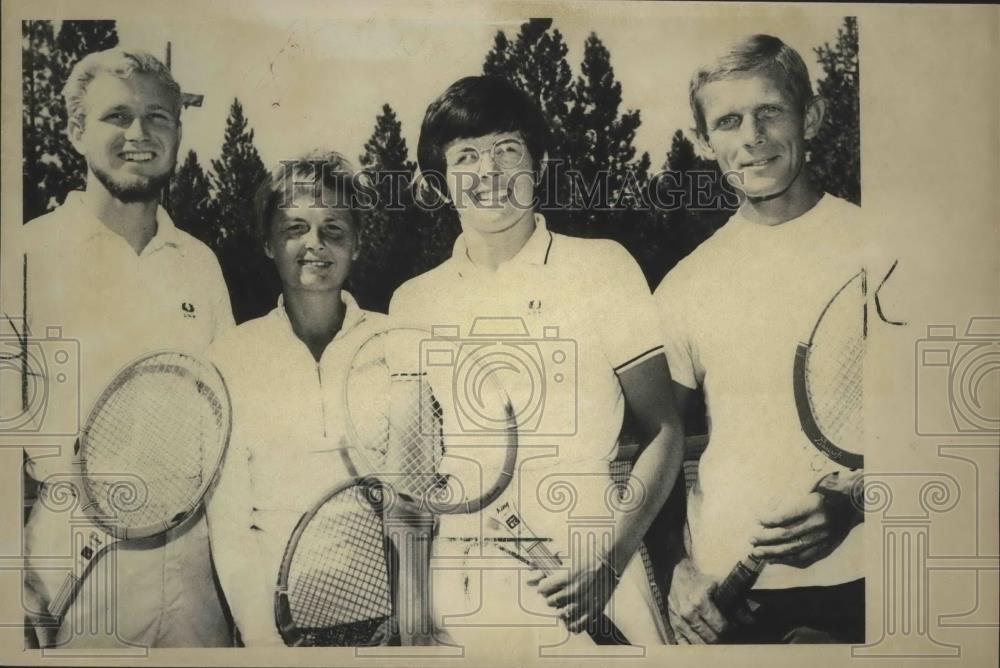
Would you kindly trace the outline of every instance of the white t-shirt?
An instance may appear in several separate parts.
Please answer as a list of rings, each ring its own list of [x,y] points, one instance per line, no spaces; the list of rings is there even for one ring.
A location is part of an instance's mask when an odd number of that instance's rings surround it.
[[[694,562],[704,572],[721,580],[750,550],[749,540],[758,519],[794,494],[807,494],[820,477],[815,468],[822,459],[802,431],[794,403],[792,372],[796,345],[807,340],[826,302],[862,267],[860,208],[827,194],[812,209],[798,218],[776,226],[757,225],[738,214],[667,275],[654,293],[666,332],[666,351],[673,379],[684,386],[704,388],[710,424],[710,442],[700,461],[697,482],[689,498],[688,517]],[[837,584],[863,577],[862,527],[857,526],[834,553],[803,570],[781,565],[768,565],[757,582],[758,589]]]

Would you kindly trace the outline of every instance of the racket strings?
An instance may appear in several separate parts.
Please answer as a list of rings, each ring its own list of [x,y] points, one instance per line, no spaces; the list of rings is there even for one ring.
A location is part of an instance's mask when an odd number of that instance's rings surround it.
[[[428,384],[417,379],[395,378],[391,384],[390,391],[391,416],[389,422],[389,435],[390,445],[387,460],[390,471],[398,471],[400,475],[400,491],[420,499],[436,482],[435,476],[444,454],[444,440],[442,434],[442,416],[440,407],[435,400]]]
[[[131,529],[149,527],[167,522],[197,499],[225,446],[226,410],[219,398],[225,391],[221,385],[214,387],[197,378],[190,368],[195,361],[183,355],[162,354],[137,365],[117,380],[102,397],[85,431],[82,449],[88,493],[104,515]],[[137,484],[144,486],[144,490],[135,489]]]
[[[293,623],[300,629],[328,628],[365,620],[388,617],[392,612],[382,522],[380,516],[361,498],[365,491],[359,487],[352,487],[335,495],[323,505],[309,522],[295,546],[288,573],[289,606]]]
[[[865,344],[864,329],[864,293],[850,284],[834,300],[824,314],[813,335],[806,364],[806,386],[813,415],[822,433],[840,448],[855,452],[862,452],[863,426],[863,365]]]
[[[438,469],[445,453],[443,433],[443,411],[418,363],[420,339],[397,330],[371,337],[356,353],[348,373],[346,390],[348,417],[354,431],[354,440],[372,467],[399,493],[421,499],[434,485]]]
[[[846,446],[858,443],[862,435],[863,379],[863,342],[859,336],[842,342],[834,350],[820,349],[819,353],[826,353],[831,357],[830,368],[818,373],[813,370],[815,366],[811,355],[809,377],[809,390],[815,416],[822,431],[835,443],[842,443]]]
[[[202,436],[200,406],[191,402],[186,406],[175,403],[155,407],[141,399],[141,395],[164,396],[181,389],[176,382],[162,382],[166,379],[145,377],[138,380],[128,391],[116,396],[121,400],[108,405],[108,410],[101,412],[103,417],[90,432],[93,445],[89,462],[96,465],[102,455],[110,455],[122,463],[131,459],[133,470],[145,473],[143,481],[153,494],[143,509],[146,516],[162,515],[164,506],[176,506],[176,500],[190,497],[201,485],[201,472],[203,468],[201,440]],[[107,451],[124,445],[133,445],[131,452]]]

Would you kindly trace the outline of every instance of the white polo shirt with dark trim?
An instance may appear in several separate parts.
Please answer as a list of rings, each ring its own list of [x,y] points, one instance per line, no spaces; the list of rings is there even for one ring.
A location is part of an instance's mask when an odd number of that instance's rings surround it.
[[[519,253],[493,271],[474,265],[469,259],[464,235],[457,239],[451,259],[404,284],[393,294],[390,316],[433,328],[436,334],[462,341],[456,361],[457,387],[470,391],[468,415],[475,414],[475,383],[466,383],[461,366],[462,348],[482,349],[498,361],[500,381],[511,395],[518,421],[518,462],[515,476],[499,502],[513,501],[534,533],[548,540],[551,551],[571,556],[580,522],[607,532],[614,521],[613,499],[617,493],[610,478],[609,460],[615,457],[626,401],[617,375],[663,352],[659,324],[648,285],[635,260],[614,241],[580,239],[549,232],[541,215],[536,215],[536,229]],[[456,641],[488,653],[501,636],[516,656],[528,662],[542,644],[592,644],[587,636],[566,636],[565,628],[542,620],[555,614],[542,597],[518,575],[521,566],[512,559],[510,569],[478,570],[475,560],[475,537],[504,540],[505,529],[492,527],[478,515],[442,516],[435,546],[435,564],[450,566],[435,570],[434,618]],[[640,559],[633,558],[605,611],[632,641],[641,644],[666,642],[666,635]]]
[[[645,277],[630,254],[615,241],[575,238],[548,231],[543,217],[536,214],[536,229],[519,253],[493,271],[473,264],[468,257],[464,235],[455,241],[452,257],[434,269],[403,284],[392,297],[390,316],[428,326],[444,337],[458,337],[468,346],[490,346],[519,370],[506,375],[518,413],[522,444],[559,445],[561,460],[613,460],[624,411],[624,400],[617,374],[663,352],[658,317]]]

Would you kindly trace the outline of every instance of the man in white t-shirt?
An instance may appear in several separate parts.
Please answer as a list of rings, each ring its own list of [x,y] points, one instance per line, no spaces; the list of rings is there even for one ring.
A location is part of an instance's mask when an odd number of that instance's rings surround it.
[[[810,177],[806,164],[806,144],[824,122],[824,100],[813,96],[808,73],[800,55],[774,36],[754,35],[739,42],[709,67],[697,70],[691,81],[691,100],[699,143],[744,193],[742,206],[726,225],[668,274],[655,293],[664,324],[669,364],[681,410],[696,387],[705,391],[711,438],[699,465],[698,480],[689,497],[686,535],[670,538],[679,552],[668,599],[671,624],[680,642],[863,642],[864,631],[864,592],[861,512],[850,501],[850,489],[861,473],[822,462],[824,472],[838,469],[818,492],[817,452],[800,429],[791,382],[796,344],[807,339],[826,302],[861,268],[858,207],[824,193]],[[725,619],[713,601],[713,593],[735,564],[750,554],[766,561],[747,607]]]
[[[71,569],[74,537],[95,528],[84,517],[78,499],[66,494],[65,484],[72,480],[73,443],[91,405],[120,369],[143,353],[174,348],[198,354],[234,324],[228,294],[217,259],[207,246],[177,228],[157,202],[173,171],[180,138],[181,91],[165,66],[149,54],[117,48],[85,56],[72,70],[63,93],[67,103],[69,139],[87,162],[86,189],[70,193],[60,208],[11,232],[4,258],[17,265],[16,280],[4,282],[2,330],[5,354],[18,347],[31,359],[14,373],[4,373],[4,419],[23,414],[17,431],[8,431],[26,450],[26,472],[42,486],[23,534],[26,558],[24,605],[42,646],[82,648],[229,646],[233,641],[212,568],[203,512],[166,534],[124,543],[98,558],[62,620],[47,619],[47,609]]]

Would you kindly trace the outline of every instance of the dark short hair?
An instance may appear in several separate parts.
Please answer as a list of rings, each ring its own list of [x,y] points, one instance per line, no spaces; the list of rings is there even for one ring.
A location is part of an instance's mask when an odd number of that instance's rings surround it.
[[[255,232],[262,243],[267,240],[272,220],[282,203],[292,194],[305,192],[311,194],[318,199],[325,188],[336,194],[338,203],[343,203],[350,211],[356,231],[360,232],[365,220],[358,206],[359,179],[363,178],[346,157],[339,152],[316,150],[294,159],[281,161],[257,186],[253,204]]]
[[[734,44],[720,57],[713,62],[696,70],[690,81],[689,96],[697,133],[703,137],[707,137],[707,126],[699,96],[701,89],[708,83],[748,73],[767,73],[789,95],[800,111],[804,111],[806,107],[814,97],[808,70],[800,54],[776,37],[764,34],[756,34],[741,39]]]
[[[446,171],[444,148],[455,139],[478,137],[503,132],[520,132],[537,169],[550,144],[550,130],[542,111],[530,96],[506,79],[493,76],[469,76],[456,81],[444,93],[428,106],[421,128],[417,151],[418,163],[421,171],[427,176],[434,174],[444,175]]]

